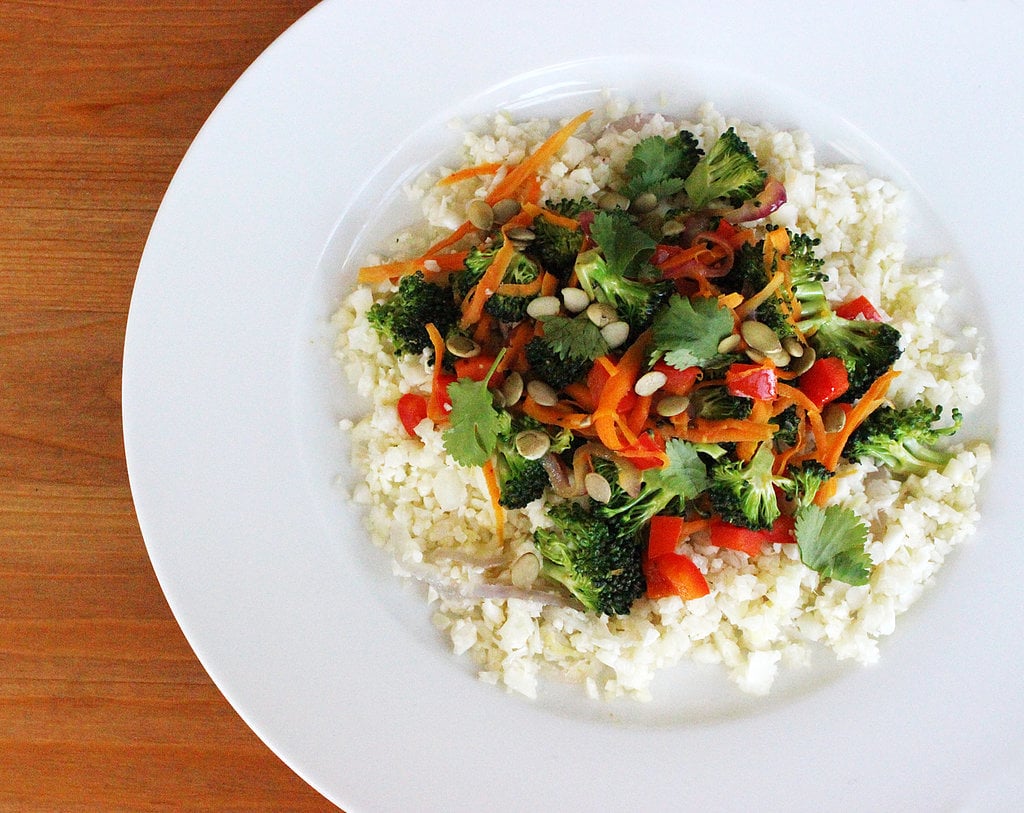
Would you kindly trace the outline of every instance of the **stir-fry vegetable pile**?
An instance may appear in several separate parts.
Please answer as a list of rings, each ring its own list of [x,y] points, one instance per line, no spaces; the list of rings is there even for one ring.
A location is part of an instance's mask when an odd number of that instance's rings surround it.
[[[922,474],[949,461],[939,443],[961,424],[958,410],[944,423],[940,409],[919,404],[900,410],[886,400],[902,337],[863,296],[842,304],[828,301],[816,239],[767,224],[765,219],[787,200],[783,185],[764,171],[748,146],[730,129],[703,150],[691,132],[640,140],[625,168],[625,183],[597,199],[542,201],[538,172],[587,118],[586,112],[566,124],[517,166],[479,165],[449,175],[442,185],[488,175],[497,178],[486,197],[473,200],[463,225],[415,259],[362,268],[361,282],[400,280],[396,291],[372,307],[369,320],[397,354],[427,353],[433,360],[431,391],[403,395],[396,408],[410,436],[425,418],[442,428],[446,451],[462,466],[482,466],[501,537],[504,513],[542,498],[550,524],[533,534],[543,575],[567,588],[589,611],[624,615],[640,596],[696,598],[709,593],[709,584],[679,544],[691,538],[756,557],[765,545],[796,542],[803,562],[823,576],[856,585],[870,580],[866,525],[850,510],[831,503],[840,464],[868,458],[900,475]]]

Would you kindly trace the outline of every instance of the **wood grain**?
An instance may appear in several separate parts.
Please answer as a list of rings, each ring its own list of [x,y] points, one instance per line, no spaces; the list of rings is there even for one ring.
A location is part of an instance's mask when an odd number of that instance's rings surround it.
[[[275,757],[241,721],[200,667],[166,606],[140,537],[127,480],[120,424],[120,364],[132,284],[148,231],[164,190],[196,131],[234,80],[276,36],[314,4],[313,0],[196,0],[187,4],[136,0],[4,0],[0,5],[0,811],[102,810],[336,810]]]

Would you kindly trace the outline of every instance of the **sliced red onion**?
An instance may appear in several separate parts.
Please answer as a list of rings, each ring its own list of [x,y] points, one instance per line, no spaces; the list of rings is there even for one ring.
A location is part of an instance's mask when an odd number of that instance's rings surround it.
[[[763,190],[757,195],[736,208],[713,213],[732,223],[746,223],[766,217],[786,203],[787,197],[784,185],[776,178],[769,176]]]

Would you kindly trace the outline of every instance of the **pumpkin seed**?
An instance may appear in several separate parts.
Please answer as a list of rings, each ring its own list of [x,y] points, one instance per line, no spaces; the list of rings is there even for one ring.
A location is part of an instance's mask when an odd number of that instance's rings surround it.
[[[789,354],[791,358],[798,358],[804,354],[805,347],[795,336],[788,336],[783,341],[783,347]]]
[[[611,211],[615,209],[621,209],[625,210],[629,208],[630,204],[629,198],[617,192],[605,192],[597,200],[598,206],[604,211]]]
[[[550,448],[550,438],[546,432],[531,429],[522,431],[517,434],[514,441],[516,449],[521,456],[529,460],[537,460],[544,456]]]
[[[584,479],[584,485],[587,495],[593,500],[600,503],[606,503],[610,501],[612,494],[610,485],[606,478],[596,472],[589,472]]]
[[[816,358],[816,354],[813,348],[809,345],[805,347],[802,355],[792,360],[788,368],[790,372],[799,375],[807,371],[813,364]]]
[[[594,302],[589,305],[586,310],[587,317],[596,325],[600,328],[618,320],[618,316],[614,307],[604,303]]]
[[[483,231],[488,231],[494,225],[494,212],[492,208],[485,200],[479,199],[474,199],[468,204],[466,212],[468,220],[474,227]]]
[[[717,347],[718,353],[723,354],[731,353],[737,349],[741,342],[741,335],[733,333],[727,336],[720,341]]]
[[[507,406],[511,406],[518,402],[522,396],[524,389],[524,384],[522,376],[516,371],[512,371],[507,376],[501,386],[501,391],[504,397]]]
[[[519,589],[530,589],[540,573],[541,565],[539,556],[532,552],[526,552],[519,556],[511,565],[509,573],[512,584]]]
[[[480,354],[481,348],[479,344],[469,337],[462,334],[454,334],[446,340],[446,349],[458,358],[472,358]]]
[[[517,200],[510,198],[505,198],[494,203],[492,207],[493,217],[494,223],[501,225],[517,215],[521,210],[521,205]]]
[[[538,379],[534,379],[529,382],[526,387],[527,392],[530,396],[538,405],[545,406],[553,406],[557,404],[558,400],[557,392],[548,384]]]
[[[636,382],[634,386],[634,390],[637,395],[643,397],[652,395],[667,383],[667,378],[666,374],[660,371],[652,370],[641,376]]]
[[[638,214],[645,214],[650,212],[657,208],[658,202],[657,196],[651,192],[644,192],[632,200],[630,208],[634,212]]]
[[[821,415],[824,428],[828,432],[838,432],[844,428],[846,421],[846,412],[843,407],[836,403],[831,403],[825,407]]]
[[[530,229],[523,227],[510,228],[506,233],[506,237],[516,243],[531,243],[536,237],[535,233]]]
[[[748,320],[740,323],[740,333],[744,341],[752,348],[764,354],[772,354],[782,350],[782,346],[778,336],[772,329],[763,323],[753,320]]]
[[[669,395],[660,399],[655,407],[657,414],[663,417],[672,417],[683,413],[689,406],[690,400],[688,396],[682,395]]]
[[[616,320],[606,325],[600,329],[601,334],[610,349],[614,349],[624,344],[629,335],[630,329],[629,324],[620,320]]]
[[[590,303],[590,299],[586,292],[579,288],[571,287],[563,288],[561,292],[562,301],[566,310],[571,313],[575,314],[586,310]]]
[[[535,319],[539,319],[546,316],[552,316],[558,314],[561,304],[558,298],[554,296],[539,296],[531,300],[527,306],[526,311],[529,316]]]

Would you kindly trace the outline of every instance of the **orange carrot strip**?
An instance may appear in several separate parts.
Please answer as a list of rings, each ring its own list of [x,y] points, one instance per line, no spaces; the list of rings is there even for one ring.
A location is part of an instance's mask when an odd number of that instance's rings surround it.
[[[899,375],[898,371],[890,370],[874,381],[868,389],[854,405],[848,414],[843,428],[836,432],[828,434],[828,440],[819,457],[822,464],[831,471],[835,469],[849,438],[870,414],[883,404],[890,384]]]
[[[587,423],[590,415],[586,413],[574,412],[570,406],[564,404],[553,406],[543,406],[539,404],[531,397],[527,396],[520,403],[523,413],[545,424],[576,430],[586,434]]]
[[[739,307],[743,302],[743,295],[737,292],[727,294],[719,295],[718,300],[720,306],[733,310]]]
[[[648,395],[646,396],[638,396],[635,404],[629,413],[626,422],[631,432],[637,435],[641,434],[646,423],[650,415],[650,410],[653,400],[652,396]]]
[[[747,299],[739,306],[735,310],[737,316],[744,318],[754,311],[781,287],[785,281],[785,276],[781,271],[777,271],[762,289]]]
[[[516,297],[527,297],[537,293],[541,290],[541,279],[539,274],[532,282],[519,284],[513,283],[503,283],[497,287],[496,293]]]
[[[778,429],[778,425],[770,423],[756,424],[744,419],[710,419],[696,418],[690,427],[679,427],[679,437],[696,443],[757,442],[769,440]]]
[[[815,505],[824,508],[827,504],[837,492],[837,483],[835,477],[831,477],[820,485],[812,500]]]
[[[500,162],[488,162],[458,170],[440,179],[437,183],[438,186],[446,186],[464,180],[477,177],[483,175],[493,175],[504,165]]]
[[[495,376],[509,369],[515,369],[515,366],[525,347],[533,337],[533,327],[527,319],[516,325],[509,336],[508,343],[508,350],[499,361],[495,369]]]
[[[618,450],[634,441],[623,442],[623,434],[619,431],[630,428],[618,413],[619,403],[634,386],[644,363],[650,332],[646,331],[629,347],[615,366],[608,380],[603,386],[594,415],[594,425],[598,435],[608,449]],[[635,437],[636,433],[629,430]]]
[[[501,247],[475,287],[471,295],[464,300],[460,326],[465,329],[473,325],[480,320],[484,305],[489,297],[497,290],[513,256],[515,248],[511,240],[505,239]]]
[[[592,412],[596,407],[592,392],[586,385],[580,382],[576,382],[566,386],[563,391],[583,409],[587,411]]]
[[[504,510],[500,503],[500,488],[494,466],[493,460],[489,459],[482,467],[488,493],[495,516],[495,530],[497,538],[500,544],[504,542]]]
[[[751,424],[767,424],[773,413],[772,402],[761,399],[754,399],[752,407],[747,419]],[[759,443],[755,441],[744,441],[737,444],[736,450],[736,454],[739,459],[745,461],[749,461],[753,456],[757,450]]]
[[[468,220],[467,220],[449,235],[435,243],[427,249],[423,256],[427,258],[433,258],[445,249],[456,243],[461,239],[476,229]]]
[[[444,409],[444,398],[446,394],[443,390],[443,366],[442,361],[445,348],[444,339],[433,323],[428,323],[425,327],[434,350],[434,357],[432,383],[430,396],[428,400],[428,417],[437,424],[448,421],[448,415]]]
[[[810,424],[819,458],[828,443],[828,439],[819,409],[802,391],[779,380],[776,385],[779,396],[786,399],[803,409]]]
[[[553,295],[557,292],[559,285],[559,281],[557,277],[549,272],[545,271],[542,275],[541,280],[541,285],[540,294],[543,296],[548,296]]]
[[[514,168],[498,183],[487,197],[487,202],[492,204],[502,199],[514,196],[529,177],[536,174],[546,161],[553,157],[580,126],[592,115],[593,110],[581,113],[555,132],[521,163]]]

